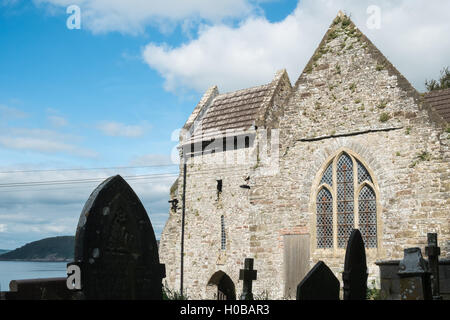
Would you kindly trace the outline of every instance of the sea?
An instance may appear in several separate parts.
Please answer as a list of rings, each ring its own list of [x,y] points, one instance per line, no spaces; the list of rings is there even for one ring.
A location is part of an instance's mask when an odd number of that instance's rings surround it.
[[[33,279],[42,278],[67,277],[67,262],[37,262],[15,261],[0,261],[0,291],[9,291],[9,284],[11,280],[16,280]]]

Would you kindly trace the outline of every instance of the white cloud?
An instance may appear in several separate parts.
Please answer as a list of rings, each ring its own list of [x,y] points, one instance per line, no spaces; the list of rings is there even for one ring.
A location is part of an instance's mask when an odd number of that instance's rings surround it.
[[[208,21],[219,21],[229,18],[241,18],[257,10],[255,3],[268,0],[167,0],[163,1],[157,0],[50,0],[34,0],[35,3],[49,5],[52,7],[61,7],[66,8],[70,5],[78,5],[81,10],[81,20],[82,28],[86,27],[95,33],[100,33],[112,31],[116,31],[134,34],[143,32],[146,26],[151,24],[158,25],[163,28],[168,24],[182,22],[186,20],[197,20],[202,19]]]
[[[150,127],[146,124],[138,125],[127,125],[122,123],[111,121],[106,121],[97,125],[97,128],[104,134],[108,136],[118,136],[123,137],[134,138],[142,136],[146,131]]]
[[[131,160],[131,164],[137,166],[161,165],[169,165],[174,164],[169,155],[155,154],[148,154],[146,155],[138,156]]]
[[[6,106],[7,105],[1,105],[0,103],[0,120],[5,120],[19,118],[24,118],[28,116],[28,114],[18,109]]]
[[[270,82],[275,72],[285,67],[294,83],[340,9],[351,14],[354,22],[391,61],[420,91],[426,78],[437,77],[441,68],[449,63],[450,42],[446,41],[450,32],[450,20],[447,15],[450,10],[450,2],[445,0],[426,1],[422,0],[373,1],[327,0],[306,0],[300,2],[294,12],[278,23],[272,23],[262,17],[249,17],[236,28],[221,24],[201,28],[197,38],[178,47],[172,48],[165,44],[149,43],[143,51],[143,58],[150,67],[158,71],[165,80],[165,88],[170,91],[185,88],[203,91],[210,86],[217,84],[222,92]],[[365,24],[369,16],[366,11],[369,5],[378,5],[381,10],[381,30],[369,30]]]
[[[76,145],[67,143],[68,140],[74,140],[75,138],[71,136],[61,134],[61,133],[54,131],[42,129],[31,129],[13,128],[15,129],[2,130],[0,137],[0,146],[8,149],[32,151],[42,153],[64,153],[81,157],[94,158],[98,156],[97,152],[76,146]]]
[[[2,174],[2,184],[35,181],[51,181],[93,179],[100,179],[96,182],[88,183],[28,187],[0,187],[0,229],[5,229],[1,225],[8,225],[7,233],[0,230],[0,243],[12,243],[7,246],[0,246],[3,250],[7,248],[13,249],[26,243],[48,237],[59,235],[74,235],[81,211],[93,190],[101,183],[102,179],[119,173],[125,178],[141,200],[151,220],[157,238],[159,238],[168,215],[169,206],[168,202],[170,186],[176,178],[172,177],[133,180],[126,177],[138,174],[134,169],[86,171],[35,171],[43,168],[34,167],[35,172],[25,172]],[[11,170],[0,168],[1,172]],[[15,170],[20,170],[19,166]],[[31,169],[27,167],[22,169]]]
[[[0,232],[4,233],[5,232],[7,231],[7,225],[5,224],[0,224]]]
[[[48,119],[53,126],[58,127],[63,127],[67,125],[68,123],[68,122],[65,118],[60,116],[52,115],[53,116],[48,116]]]

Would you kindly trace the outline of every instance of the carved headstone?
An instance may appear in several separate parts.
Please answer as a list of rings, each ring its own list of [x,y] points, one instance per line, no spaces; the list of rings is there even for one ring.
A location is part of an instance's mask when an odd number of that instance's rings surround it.
[[[354,228],[348,240],[345,257],[344,271],[342,275],[343,278],[344,300],[364,300],[367,296],[367,279],[368,275],[367,273],[366,256],[364,244],[360,231]]]
[[[325,263],[320,260],[309,272],[297,287],[297,300],[339,300],[339,295],[340,285],[339,281]]]
[[[404,259],[400,261],[398,275],[400,278],[400,296],[401,300],[430,300],[432,297],[430,277],[430,273],[428,270],[428,263],[423,259],[420,248],[408,248],[404,250]]]
[[[86,203],[80,216],[76,234],[75,247],[75,262],[81,269],[82,296],[86,299],[148,299],[157,300],[162,299],[162,280],[165,276],[164,266],[159,263],[158,247],[150,220],[141,202],[133,190],[121,176],[117,175],[106,180],[95,189]]]

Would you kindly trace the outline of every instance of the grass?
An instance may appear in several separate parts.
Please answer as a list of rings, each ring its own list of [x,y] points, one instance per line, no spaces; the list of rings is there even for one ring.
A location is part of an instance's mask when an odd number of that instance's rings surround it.
[[[431,155],[430,153],[426,151],[423,151],[417,156],[419,160],[424,161],[430,161],[431,159]]]
[[[367,289],[367,300],[381,300],[381,290],[376,288],[376,285],[375,280],[372,280],[371,287],[368,286]]]
[[[339,64],[337,64],[335,68],[336,70],[336,74],[341,74],[341,68]]]
[[[387,105],[389,101],[386,99],[382,99],[384,100],[381,100],[377,106],[377,108],[382,109],[386,108]]]
[[[163,296],[163,300],[189,300],[189,297],[177,291],[173,290],[172,290],[167,286],[167,282],[164,282],[162,290]]]
[[[380,119],[380,122],[384,123],[388,121],[391,118],[389,114],[387,113],[382,113],[380,116],[379,121]]]

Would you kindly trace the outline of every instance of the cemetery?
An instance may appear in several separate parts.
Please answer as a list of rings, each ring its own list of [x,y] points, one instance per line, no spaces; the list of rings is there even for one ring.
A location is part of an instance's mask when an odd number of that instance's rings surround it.
[[[163,300],[163,280],[165,276],[165,266],[160,263],[157,244],[151,222],[141,202],[130,186],[121,176],[117,175],[106,180],[95,189],[87,201],[81,213],[77,229],[75,245],[75,261],[68,264],[68,270],[80,270],[79,280],[71,274],[66,277],[49,279],[13,280],[10,284],[10,291],[1,292],[1,300]],[[423,249],[429,260],[423,258],[421,248],[404,248],[404,259],[397,261],[381,261],[377,263],[380,269],[381,292],[378,298],[388,300],[441,300],[450,298],[450,261],[440,261],[437,234],[428,233],[428,245]],[[366,251],[361,233],[358,229],[353,229],[346,247],[344,267],[341,280],[337,278],[324,261],[319,261],[297,285],[296,300],[364,300],[368,298]],[[244,268],[240,270],[239,277],[242,282],[242,293],[238,298],[242,300],[253,300],[252,285],[254,281],[258,281],[258,271],[254,269],[254,258],[245,258]],[[217,299],[230,299],[230,296],[218,296]]]

